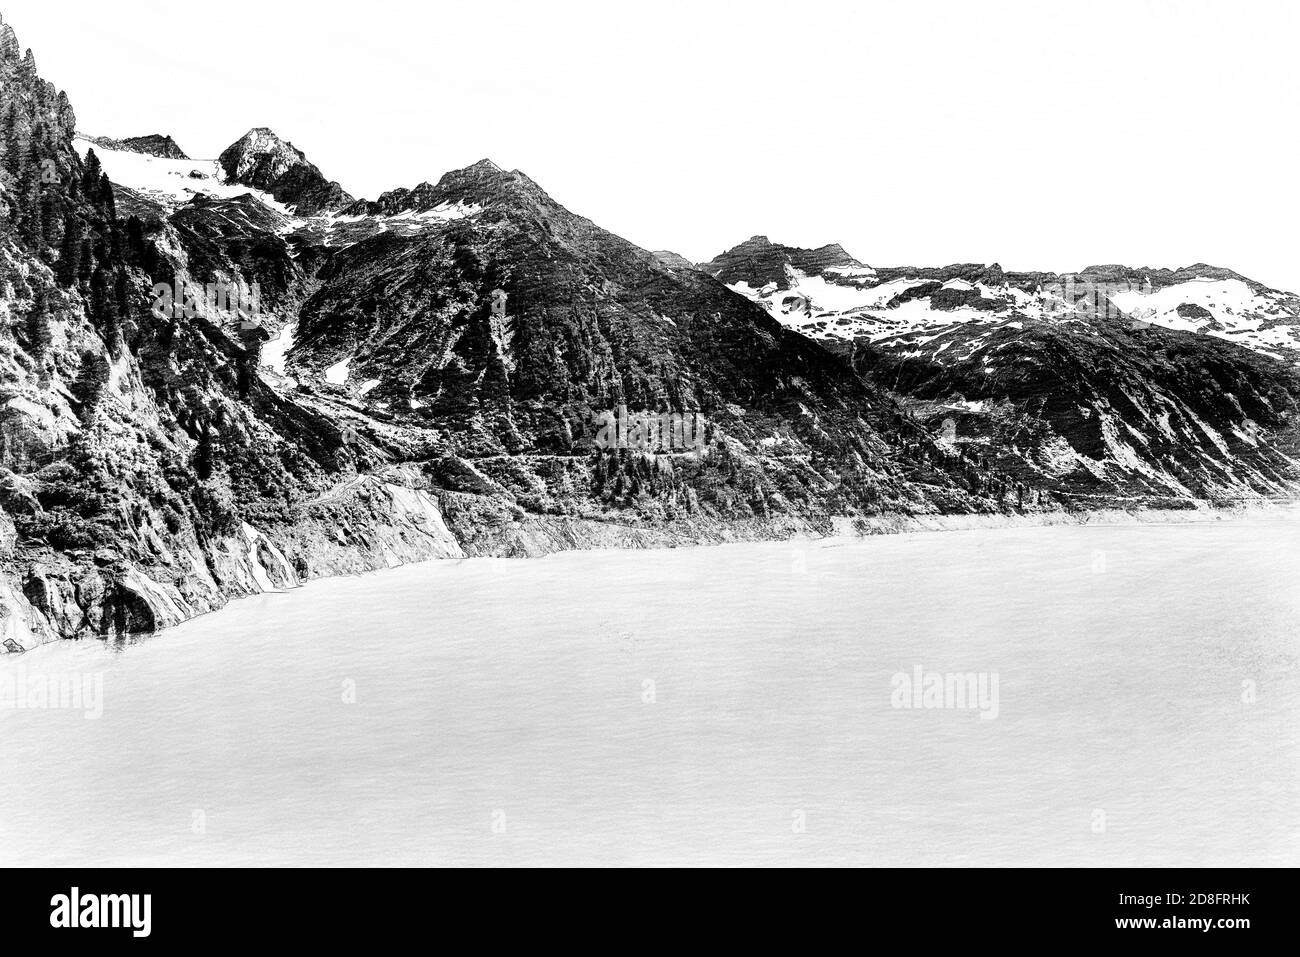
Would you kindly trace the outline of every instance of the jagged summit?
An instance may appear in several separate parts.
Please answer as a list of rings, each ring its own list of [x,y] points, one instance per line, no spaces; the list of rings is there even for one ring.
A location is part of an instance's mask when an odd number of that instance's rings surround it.
[[[309,163],[301,151],[266,127],[256,127],[251,129],[224,151],[219,159],[226,171],[232,178],[261,177],[264,181],[258,188],[282,175],[293,166]]]
[[[60,138],[71,138],[76,125],[75,115],[66,94],[38,75],[34,54],[30,48],[24,52],[12,27],[0,18],[0,97],[7,91],[13,96],[20,98],[36,107],[35,114],[29,109],[25,116],[16,119],[21,127],[37,127],[35,121],[39,116],[49,132],[57,129]]]
[[[729,285],[744,283],[756,289],[775,283],[777,288],[790,288],[792,269],[807,275],[819,276],[829,269],[856,273],[869,272],[869,268],[853,257],[839,244],[830,244],[814,249],[791,247],[773,243],[764,235],[754,235],[747,240],[721,254],[708,263],[702,264],[702,269]]]
[[[16,60],[22,58],[22,48],[12,27],[4,21],[0,15],[0,56],[7,60]],[[34,54],[29,47],[25,55],[25,60],[32,65],[34,71]]]
[[[227,181],[267,192],[277,201],[293,208],[301,215],[312,215],[342,209],[354,200],[337,182],[327,180],[321,172],[301,151],[266,127],[257,127],[250,130],[223,152],[218,159]]]

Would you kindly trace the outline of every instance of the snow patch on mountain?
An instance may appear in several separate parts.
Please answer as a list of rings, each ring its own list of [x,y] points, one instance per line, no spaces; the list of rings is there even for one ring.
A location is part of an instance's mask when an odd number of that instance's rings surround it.
[[[1086,322],[1100,317],[1217,337],[1274,359],[1300,363],[1300,296],[1270,289],[1221,268],[1199,264],[1173,271],[1096,265],[1080,273],[1004,273],[999,266],[961,265],[933,268],[865,266],[834,245],[810,251],[781,246],[757,235],[701,267],[737,293],[761,305],[782,324],[822,343],[864,341],[903,345],[899,337],[915,333],[938,334],[945,329],[972,323],[994,325],[1014,321]]]
[[[73,146],[84,159],[88,151],[93,148],[104,171],[113,183],[134,190],[170,212],[189,202],[196,196],[205,196],[216,199],[232,199],[239,196],[250,195],[282,215],[292,217],[291,211],[265,192],[235,183],[226,182],[224,173],[216,160],[167,159],[137,152],[109,149],[85,139],[73,139]]]
[[[158,206],[164,215],[169,215],[199,197],[217,200],[251,197],[283,218],[284,222],[276,231],[284,235],[303,232],[327,246],[340,247],[347,246],[381,232],[409,235],[444,226],[450,222],[478,215],[484,209],[480,205],[462,202],[446,202],[425,210],[405,210],[389,215],[377,213],[341,215],[335,211],[326,211],[312,215],[301,215],[267,191],[231,180],[219,159],[174,159],[106,147],[104,138],[77,138],[72,142],[82,158],[93,148],[104,171],[115,185],[126,188]]]
[[[349,367],[353,357],[350,356],[339,361],[328,367],[325,371],[324,376],[327,382],[337,385],[343,385],[346,383],[350,373]]]
[[[1004,318],[991,311],[964,307],[937,310],[929,297],[903,298],[903,294],[927,282],[922,279],[894,279],[874,285],[847,284],[835,281],[835,270],[826,270],[833,275],[810,275],[788,266],[785,285],[772,282],[757,290],[743,280],[729,284],[729,288],[761,305],[784,325],[817,340],[879,340],[905,333],[944,328],[968,322],[992,322]],[[956,281],[940,287],[965,292],[978,290],[980,298],[993,299],[995,294],[987,287]]]
[[[1119,308],[1148,322],[1179,331],[1200,332],[1238,343],[1275,358],[1283,358],[1284,352],[1300,348],[1300,329],[1297,325],[1296,297],[1281,292],[1258,290],[1243,280],[1204,278],[1177,283],[1146,293],[1135,290],[1112,295],[1112,300]]]

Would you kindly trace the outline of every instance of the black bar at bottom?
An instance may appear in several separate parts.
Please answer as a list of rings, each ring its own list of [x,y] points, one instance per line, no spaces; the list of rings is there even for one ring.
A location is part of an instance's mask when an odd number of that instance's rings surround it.
[[[787,929],[817,937],[847,933],[860,942],[897,940],[911,946],[1087,941],[1147,948],[1209,945],[1221,949],[1292,938],[1294,872],[1269,869],[1070,870],[981,869],[752,872],[595,873],[576,870],[556,873],[412,870],[11,870],[0,872],[5,943],[143,946],[189,944],[318,944],[331,949],[424,939],[452,944],[462,934],[488,945],[510,937],[541,944],[596,938],[670,946],[686,943],[684,927],[699,927],[698,936],[735,942]]]

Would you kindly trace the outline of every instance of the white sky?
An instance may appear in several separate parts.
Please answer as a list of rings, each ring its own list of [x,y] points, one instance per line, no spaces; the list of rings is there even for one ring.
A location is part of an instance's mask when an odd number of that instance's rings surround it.
[[[660,0],[650,3],[488,0],[452,3],[234,0],[205,4],[140,0],[4,0],[3,13],[46,77],[70,94],[83,132],[114,137],[167,132],[193,157],[212,157],[252,126],[270,126],[357,196],[430,179],[486,156],[529,174],[561,203],[646,248],[671,248],[699,262],[759,232],[792,246],[839,242],[860,259],[876,265],[1000,262],[1007,269],[1067,270],[1107,262],[1174,267],[1204,260],[1300,292],[1300,189],[1296,178],[1300,90],[1300,3],[1232,0],[889,2]]]

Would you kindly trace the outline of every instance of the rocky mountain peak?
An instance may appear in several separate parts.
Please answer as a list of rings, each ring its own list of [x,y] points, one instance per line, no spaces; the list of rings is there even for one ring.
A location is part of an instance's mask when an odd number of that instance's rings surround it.
[[[518,170],[507,171],[489,159],[485,158],[464,168],[447,172],[434,184],[423,182],[413,188],[401,187],[385,192],[375,201],[359,200],[342,210],[343,215],[395,215],[406,212],[423,212],[440,207],[459,205],[470,207],[555,205],[549,196],[529,177]]]
[[[263,181],[258,187],[268,184],[294,166],[308,162],[301,151],[266,127],[259,127],[251,129],[222,153],[219,160],[230,179],[259,176]]]
[[[470,200],[477,197],[483,204],[500,198],[505,191],[516,195],[529,193],[545,197],[544,193],[534,181],[518,170],[508,171],[486,158],[462,169],[449,171],[440,178],[436,188],[448,193],[464,194],[463,199]]]
[[[655,250],[652,254],[660,263],[671,268],[678,269],[693,269],[697,268],[694,263],[685,257],[671,250]]]
[[[120,140],[107,137],[92,136],[78,132],[78,137],[105,149],[137,153],[167,159],[188,160],[192,158],[184,153],[170,135],[153,133],[143,136],[125,138]]]
[[[267,192],[277,201],[293,208],[302,216],[341,209],[354,200],[337,182],[328,181],[317,167],[308,160],[301,150],[266,127],[257,127],[250,130],[223,152],[218,159],[228,182],[236,183]]]

